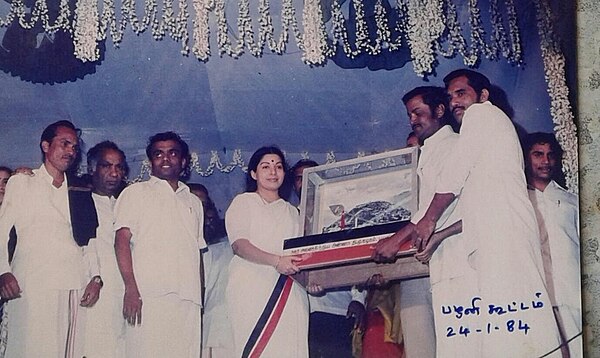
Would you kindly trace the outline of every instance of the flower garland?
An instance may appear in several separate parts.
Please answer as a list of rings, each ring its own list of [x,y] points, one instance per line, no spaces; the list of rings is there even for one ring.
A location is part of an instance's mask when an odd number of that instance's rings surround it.
[[[85,62],[98,60],[100,56],[99,50],[97,46],[96,38],[99,28],[97,0],[78,0],[75,12],[75,22],[76,24],[73,38],[75,51],[75,56]]]
[[[523,61],[522,56],[522,49],[521,42],[520,33],[518,25],[518,19],[515,6],[513,0],[505,0],[508,17],[509,28],[510,46],[511,44],[510,54],[507,58],[509,61],[515,64],[522,64]]]
[[[217,150],[210,151],[210,158],[207,166],[203,167],[200,162],[200,155],[195,152],[191,152],[190,169],[191,173],[194,173],[203,177],[207,177],[212,175],[217,171],[226,174],[233,172],[237,167],[246,174],[247,170],[246,160],[243,157],[241,149],[235,149],[232,153],[232,157],[230,162],[224,165]],[[144,159],[141,163],[139,173],[137,176],[128,180],[129,183],[139,182],[142,181],[150,175],[151,171],[151,164],[148,159]],[[324,164],[329,164],[334,163],[337,161],[335,153],[332,151],[326,152],[326,159]],[[309,151],[305,151],[299,154],[301,159],[310,159]],[[357,158],[365,156],[365,152],[358,152],[356,155]]]
[[[71,25],[69,19],[71,13],[68,0],[61,0],[59,6],[59,10],[54,24],[51,24],[49,19],[48,8],[46,0],[38,0],[33,4],[31,12],[29,15],[29,21],[26,17],[27,9],[22,0],[13,0],[11,3],[10,10],[5,19],[0,19],[0,27],[6,27],[12,23],[15,19],[18,19],[20,25],[25,29],[32,29],[40,21],[45,31],[49,34],[55,34],[58,30],[62,30],[71,33]]]
[[[12,0],[9,12],[4,18],[0,17],[0,26],[6,27],[16,20],[24,29],[31,29],[39,23],[49,35],[61,30],[73,35],[75,55],[83,61],[96,61],[99,57],[98,42],[106,39],[109,32],[115,46],[119,46],[129,25],[134,33],[140,34],[149,28],[155,40],[162,40],[167,35],[182,44],[181,54],[187,55],[190,51],[188,25],[190,15],[187,6],[188,1],[192,1],[194,11],[192,52],[199,60],[206,61],[210,58],[210,39],[209,16],[213,12],[217,25],[216,33],[219,52],[237,59],[247,49],[253,56],[260,57],[266,45],[276,54],[284,54],[291,32],[298,46],[303,52],[302,60],[309,65],[320,65],[335,54],[335,47],[328,41],[320,0],[305,0],[302,13],[304,33],[300,31],[292,0],[282,0],[280,37],[276,41],[269,0],[258,0],[258,38],[252,23],[249,0],[238,0],[238,42],[233,46],[229,34],[229,27],[225,12],[225,0],[178,0],[176,13],[174,0],[162,0],[160,17],[158,0],[121,0],[120,19],[118,19],[115,0],[102,0],[102,11],[100,15],[98,0],[77,0],[73,15],[69,7],[69,0],[60,0],[55,22],[51,24],[46,0],[36,0],[29,13],[22,0]],[[514,64],[522,64],[522,47],[517,13],[513,0],[504,0],[508,27],[507,32],[496,0],[490,0],[490,9],[492,29],[491,39],[486,42],[478,0],[469,0],[469,20],[471,43],[469,47],[463,36],[453,0],[397,0],[395,10],[398,16],[394,28],[399,34],[395,40],[391,38],[391,26],[382,0],[375,1],[376,38],[371,40],[365,14],[364,3],[360,0],[352,0],[351,5],[355,10],[355,44],[350,44],[340,0],[334,0],[331,6],[333,40],[342,44],[345,55],[352,58],[364,52],[373,55],[381,53],[386,47],[388,51],[399,50],[405,37],[410,47],[414,71],[422,77],[433,72],[437,54],[448,57],[460,54],[466,65],[474,66],[482,55],[493,60],[501,55]],[[536,15],[546,79],[551,100],[551,111],[557,137],[566,153],[563,163],[570,191],[577,191],[577,137],[565,79],[565,61],[553,32],[552,13],[547,0],[535,0]],[[144,15],[140,18],[136,12],[137,5],[142,1],[144,6]]]
[[[329,46],[327,42],[327,38],[324,21],[323,20],[323,14],[319,0],[305,0],[303,15],[303,19],[304,33],[302,39],[302,45],[300,46],[304,51],[302,58],[304,62],[310,65],[318,65],[326,63],[326,55],[329,51]]]
[[[569,90],[566,84],[565,69],[565,59],[560,49],[556,34],[554,33],[552,12],[547,0],[535,0],[535,4],[538,30],[546,81],[548,85],[548,91],[551,101],[550,111],[555,125],[554,129],[556,137],[564,151],[562,163],[568,189],[573,193],[578,193],[578,170],[577,151],[578,145],[577,132],[571,107],[568,97]]]
[[[434,44],[441,35],[445,27],[442,9],[442,2],[434,0],[408,0],[407,6],[408,12],[408,26],[407,33],[411,50],[411,54],[414,70],[417,74],[422,77],[426,74],[432,73],[435,60]]]
[[[128,27],[137,35],[149,30],[155,40],[161,40],[168,36],[181,44],[181,54],[188,55],[191,51],[200,61],[207,61],[211,56],[209,19],[211,14],[216,18],[216,37],[219,54],[238,58],[247,51],[253,56],[261,57],[266,47],[275,54],[283,54],[291,36],[303,53],[302,60],[309,65],[323,65],[336,51],[328,36],[323,19],[322,3],[318,0],[303,1],[302,19],[303,33],[300,29],[293,0],[281,0],[281,30],[279,38],[275,38],[275,28],[270,8],[270,0],[258,0],[258,24],[254,25],[250,13],[250,0],[238,0],[237,33],[230,36],[231,28],[225,12],[226,0],[121,0],[121,8],[117,9],[115,0],[77,0],[73,24],[69,20],[72,15],[68,0],[61,0],[55,22],[50,24],[47,4],[49,0],[36,0],[29,14],[22,0],[14,0],[7,15],[0,19],[0,26],[7,26],[17,19],[25,29],[31,29],[39,22],[48,34],[63,30],[73,35],[76,56],[83,61],[95,61],[99,59],[98,42],[106,39],[109,33],[115,46],[119,46]],[[340,44],[346,56],[353,58],[363,53],[375,56],[385,50],[395,51],[401,48],[405,38],[411,49],[415,72],[421,77],[432,73],[437,54],[448,57],[458,54],[463,56],[465,64],[472,66],[483,56],[495,60],[500,54],[512,63],[520,64],[522,60],[520,37],[514,0],[504,0],[508,22],[507,32],[496,0],[490,0],[490,8],[492,31],[491,38],[486,42],[478,0],[469,0],[470,49],[463,37],[453,0],[397,0],[394,10],[398,16],[396,23],[392,23],[383,2],[393,0],[378,0],[374,2],[374,35],[370,35],[364,2],[360,0],[347,1],[355,12],[355,40],[350,44],[345,18],[341,9],[341,0],[334,0],[331,5],[331,38]],[[189,15],[188,2],[192,2],[193,16],[190,36],[188,29]],[[399,34],[396,39],[392,39],[392,28]],[[142,7],[144,13],[139,15],[136,10]],[[447,51],[441,48],[447,41]],[[98,1],[103,3],[100,11]],[[189,40],[194,39],[190,49]]]
[[[214,6],[210,0],[198,0],[193,2],[193,5],[196,16],[193,22],[193,37],[195,40],[192,49],[193,54],[201,61],[208,61],[211,53],[209,43],[210,32],[209,25],[209,12]]]
[[[208,12],[213,11],[217,21],[217,42],[220,55],[225,54],[233,58],[239,58],[244,52],[244,48],[248,49],[251,54],[256,57],[262,56],[266,44],[273,53],[280,54],[285,53],[286,45],[292,32],[298,47],[302,49],[302,41],[303,35],[299,29],[292,0],[283,0],[281,14],[282,29],[279,39],[275,40],[273,21],[270,11],[270,4],[268,0],[260,0],[258,9],[259,15],[258,40],[255,40],[254,30],[250,13],[250,4],[248,0],[239,0],[238,17],[237,23],[238,27],[237,44],[233,45],[228,34],[229,28],[225,11],[225,0],[214,0],[214,5],[210,4],[205,0],[193,0],[195,9],[202,9],[200,13],[196,10],[197,16],[195,23],[199,24],[195,31],[195,53],[200,60],[207,61],[210,53],[209,45]]]

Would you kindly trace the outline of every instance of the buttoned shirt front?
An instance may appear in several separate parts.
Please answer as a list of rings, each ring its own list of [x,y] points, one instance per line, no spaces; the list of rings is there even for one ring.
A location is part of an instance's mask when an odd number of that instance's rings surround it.
[[[126,188],[120,195],[115,207],[115,230],[126,227],[131,231],[131,247],[134,273],[141,296],[152,296],[156,297],[174,293],[184,300],[189,300],[201,305],[200,284],[200,249],[207,247],[203,237],[203,213],[201,201],[192,194],[187,186],[180,182],[175,192],[167,182],[151,175],[148,181],[134,184]]]
[[[537,207],[543,218],[548,235],[552,264],[552,275],[558,305],[567,305],[580,309],[581,305],[580,284],[580,251],[579,228],[579,212],[578,197],[562,188],[552,180],[543,191],[534,189]]]

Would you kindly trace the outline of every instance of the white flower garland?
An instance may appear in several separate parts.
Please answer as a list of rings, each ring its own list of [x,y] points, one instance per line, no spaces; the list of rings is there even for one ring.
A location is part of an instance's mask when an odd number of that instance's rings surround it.
[[[577,152],[578,144],[577,133],[571,106],[568,98],[569,90],[566,83],[565,70],[565,59],[560,49],[553,25],[553,18],[550,6],[546,0],[535,0],[538,30],[546,80],[548,85],[548,91],[551,101],[550,111],[555,125],[554,129],[557,139],[564,151],[563,161],[562,162],[568,188],[570,192],[578,193],[578,169]]]
[[[433,72],[433,66],[435,62],[435,54],[434,47],[435,43],[442,34],[445,27],[441,1],[433,0],[408,0],[407,6],[408,12],[408,26],[407,33],[410,47],[414,71],[421,77],[425,75]]]
[[[217,171],[226,174],[233,172],[237,167],[244,173],[248,172],[246,163],[248,160],[244,159],[242,153],[242,149],[235,149],[232,153],[232,157],[230,162],[224,165],[217,150],[210,151],[210,157],[208,165],[205,167],[201,166],[200,155],[195,152],[191,152],[190,171],[203,177],[207,177],[213,175]],[[141,163],[139,173],[136,177],[130,179],[127,181],[131,183],[143,181],[151,174],[151,164],[148,159],[144,159]],[[324,164],[329,164],[334,163],[337,161],[335,153],[332,151],[326,152],[326,159]],[[311,159],[308,151],[300,152],[300,159]],[[357,152],[356,158],[365,156],[365,152]]]
[[[302,56],[302,60],[309,65],[315,65],[324,64],[326,61],[326,55],[329,51],[325,26],[323,19],[323,14],[319,0],[305,0],[304,3],[303,19],[304,33],[302,39],[302,45],[301,47],[304,51],[304,55]]]
[[[209,11],[215,7],[211,0],[195,0],[193,5],[196,16],[193,22],[193,33],[194,43],[192,51],[197,58],[202,61],[208,61],[211,53],[209,43],[210,34],[209,23]]]
[[[280,34],[277,40],[269,0],[258,0],[258,25],[254,25],[250,15],[250,0],[238,0],[237,34],[230,36],[231,28],[225,13],[225,0],[144,0],[121,0],[121,8],[117,9],[115,0],[77,0],[74,25],[70,23],[69,0],[61,0],[56,20],[52,25],[49,20],[47,0],[36,0],[29,15],[22,0],[14,0],[6,17],[0,19],[0,26],[7,26],[17,19],[25,29],[32,29],[39,21],[48,34],[63,30],[73,35],[76,56],[83,61],[95,61],[99,59],[98,42],[106,39],[109,32],[115,46],[120,46],[128,25],[136,35],[149,30],[155,40],[161,40],[168,36],[181,43],[181,54],[188,55],[190,51],[200,60],[207,61],[211,56],[209,19],[211,14],[216,18],[216,35],[219,54],[238,58],[247,51],[253,56],[261,57],[266,46],[274,54],[283,54],[291,36],[303,53],[302,60],[309,65],[323,65],[335,52],[335,48],[328,38],[323,19],[322,3],[318,0],[305,0],[302,13],[302,33],[292,0],[282,0]],[[522,60],[520,37],[514,0],[505,0],[506,16],[509,25],[507,33],[497,0],[490,1],[491,24],[493,29],[490,41],[486,41],[477,0],[469,0],[471,47],[467,46],[457,19],[454,0],[396,0],[397,23],[390,24],[384,1],[393,0],[378,0],[374,3],[375,35],[371,37],[365,15],[365,4],[360,0],[347,1],[355,10],[355,42],[350,44],[340,0],[334,0],[331,5],[331,35],[334,41],[340,44],[346,56],[352,58],[364,53],[375,56],[385,50],[394,51],[400,49],[405,38],[411,48],[414,70],[420,76],[431,74],[436,63],[436,53],[448,57],[458,53],[463,56],[465,64],[473,66],[483,55],[494,60],[501,53],[509,62],[519,64]],[[193,13],[191,38],[188,29],[189,19],[188,2],[192,3]],[[143,14],[139,16],[136,9],[143,5]],[[400,35],[392,39],[392,28]],[[447,42],[447,50],[442,49],[442,42]],[[188,43],[193,38],[192,49]]]
[[[490,9],[492,33],[490,41],[485,42],[485,31],[482,24],[480,11],[477,0],[469,0],[469,19],[471,43],[470,49],[462,33],[463,31],[457,19],[456,6],[449,0],[445,0],[446,33],[440,37],[436,46],[437,52],[443,56],[449,58],[459,54],[463,57],[463,61],[466,65],[471,67],[476,65],[482,55],[491,60],[499,59],[500,53],[510,63],[520,65],[522,61],[522,51],[520,31],[518,26],[515,6],[513,0],[506,0],[505,4],[509,31],[505,29],[503,18],[498,8],[497,0],[490,0]],[[442,48],[446,42],[447,49]]]
[[[298,46],[303,52],[302,60],[309,65],[320,65],[335,54],[335,48],[327,39],[320,0],[305,0],[303,10],[304,34],[300,31],[292,0],[282,0],[280,37],[276,41],[269,0],[258,0],[258,30],[253,29],[249,0],[238,0],[238,42],[233,46],[228,33],[229,27],[225,13],[225,0],[178,0],[176,14],[174,0],[162,0],[160,18],[158,0],[122,0],[119,20],[114,0],[102,0],[102,11],[100,15],[98,0],[77,0],[73,25],[69,20],[72,15],[69,6],[69,0],[61,0],[55,22],[50,24],[47,0],[36,0],[29,14],[22,0],[13,0],[8,14],[0,20],[0,26],[6,27],[16,20],[24,29],[31,29],[39,23],[47,33],[53,34],[61,30],[73,35],[75,55],[83,61],[96,61],[99,57],[97,43],[106,39],[109,31],[115,47],[122,42],[128,24],[136,35],[150,29],[154,39],[161,40],[167,35],[182,44],[181,54],[186,55],[190,53],[188,27],[189,15],[186,2],[192,1],[195,15],[193,19],[193,53],[199,60],[206,61],[210,58],[210,39],[209,16],[212,12],[217,22],[216,34],[219,53],[238,58],[246,49],[254,56],[262,56],[265,45],[276,54],[284,54],[291,32]],[[474,66],[482,55],[493,60],[501,54],[511,63],[522,64],[522,46],[514,0],[504,0],[509,28],[507,33],[496,0],[491,0],[490,7],[492,29],[491,39],[487,43],[477,0],[469,0],[470,49],[463,36],[453,0],[396,0],[396,10],[399,20],[393,27],[400,35],[392,40],[390,26],[382,0],[375,2],[376,39],[370,39],[363,1],[351,0],[356,13],[356,42],[350,45],[344,17],[339,0],[333,0],[332,7],[332,38],[342,45],[345,55],[352,58],[362,53],[379,54],[386,48],[390,51],[398,50],[402,45],[403,36],[408,40],[415,72],[421,77],[433,72],[437,53],[448,58],[460,53],[466,65]],[[554,36],[551,8],[546,0],[534,0],[544,66],[556,135],[566,153],[563,163],[570,191],[577,191],[577,137],[565,79],[565,60]],[[140,1],[144,1],[144,15],[140,18],[136,12],[136,6]],[[205,170],[198,167],[199,174],[221,167],[220,161]],[[443,50],[442,43],[447,43],[447,49]]]
[[[99,50],[97,47],[96,37],[99,29],[99,17],[98,13],[97,0],[78,0],[75,12],[75,28],[73,42],[74,40],[75,56],[84,62],[91,61],[97,61],[100,56]]]

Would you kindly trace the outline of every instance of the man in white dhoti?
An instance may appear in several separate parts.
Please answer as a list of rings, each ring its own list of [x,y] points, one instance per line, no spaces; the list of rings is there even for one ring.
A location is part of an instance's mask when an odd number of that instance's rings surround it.
[[[515,127],[504,113],[489,101],[491,84],[485,76],[470,70],[456,70],[444,78],[450,99],[450,107],[456,120],[461,122],[460,135],[454,149],[445,164],[433,198],[424,216],[416,225],[416,245],[420,246],[431,238],[438,220],[458,195],[463,221],[463,235],[470,265],[475,271],[475,278],[471,285],[457,288],[471,294],[472,302],[456,302],[452,307],[442,307],[448,315],[457,317],[456,324],[448,328],[447,338],[458,344],[473,344],[479,351],[476,356],[485,357],[534,357],[560,355],[559,336],[545,285],[538,230],[534,210],[528,198],[523,167],[523,157]],[[462,324],[461,318],[467,314],[477,319],[474,323]]]
[[[452,322],[438,309],[433,308],[467,299],[461,290],[451,289],[463,285],[473,278],[472,271],[466,263],[466,256],[460,233],[462,222],[454,200],[436,223],[436,232],[426,247],[419,248],[416,257],[422,261],[430,263],[430,277],[401,281],[400,309],[405,348],[408,357],[434,356],[441,357],[470,356],[470,345],[452,345],[445,339],[446,329]],[[413,216],[410,224],[391,237],[379,241],[375,249],[375,258],[383,260],[394,258],[403,243],[411,239],[416,224],[423,216],[435,193],[435,187],[439,179],[443,166],[458,140],[458,135],[452,129],[450,125],[447,95],[444,88],[428,86],[415,88],[407,93],[403,98],[411,126],[421,145],[417,172],[419,179],[419,210]],[[457,259],[464,255],[464,260]]]
[[[70,121],[58,121],[44,129],[40,142],[44,162],[31,176],[20,174],[14,176],[9,180],[0,213],[0,292],[3,299],[10,300],[6,306],[7,332],[6,357],[81,357],[83,340],[82,321],[84,314],[77,306],[91,306],[97,301],[102,283],[97,267],[97,257],[94,245],[88,245],[95,233],[97,221],[90,190],[80,187],[73,187],[75,178],[65,175],[75,161],[79,145],[78,131]],[[7,245],[10,229],[15,226],[18,237],[18,247],[9,267]],[[89,271],[92,277],[86,285]]]
[[[116,197],[125,184],[124,179],[127,173],[127,165],[125,155],[114,142],[104,141],[91,148],[87,154],[88,173],[91,174],[93,191],[92,195],[98,216],[99,225],[97,231],[95,243],[97,249],[100,270],[104,284],[101,297],[96,304],[86,309],[86,336],[84,348],[84,354],[86,358],[124,357],[124,338],[125,322],[122,315],[123,283],[117,265],[114,246],[115,234],[113,227],[113,209],[116,201]]]
[[[126,328],[126,357],[198,357],[200,353],[201,334],[200,330],[201,292],[201,261],[200,250],[206,246],[203,236],[203,211],[201,202],[179,179],[189,162],[189,150],[187,144],[174,132],[166,132],[151,136],[146,152],[152,168],[150,180],[129,186],[120,195],[115,208],[115,228],[116,232],[115,247],[118,265],[124,282],[123,315],[129,324]]]
[[[581,332],[582,328],[580,266],[579,213],[578,196],[567,191],[557,183],[561,174],[560,165],[563,151],[553,134],[547,133],[534,133],[528,135],[524,144],[524,149],[529,196],[538,216],[538,220],[544,265],[549,293],[554,295],[553,305],[560,323],[564,341],[571,341],[568,345],[571,357],[583,357]]]

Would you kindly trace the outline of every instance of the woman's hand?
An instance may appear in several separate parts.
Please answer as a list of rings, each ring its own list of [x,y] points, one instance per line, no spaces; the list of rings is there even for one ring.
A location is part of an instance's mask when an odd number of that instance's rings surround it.
[[[296,273],[300,271],[297,265],[299,263],[303,260],[301,256],[279,256],[277,261],[274,266],[277,271],[281,274],[287,275],[291,275]]]
[[[325,290],[318,284],[311,284],[305,287],[308,293],[314,296],[322,296],[325,294]]]

